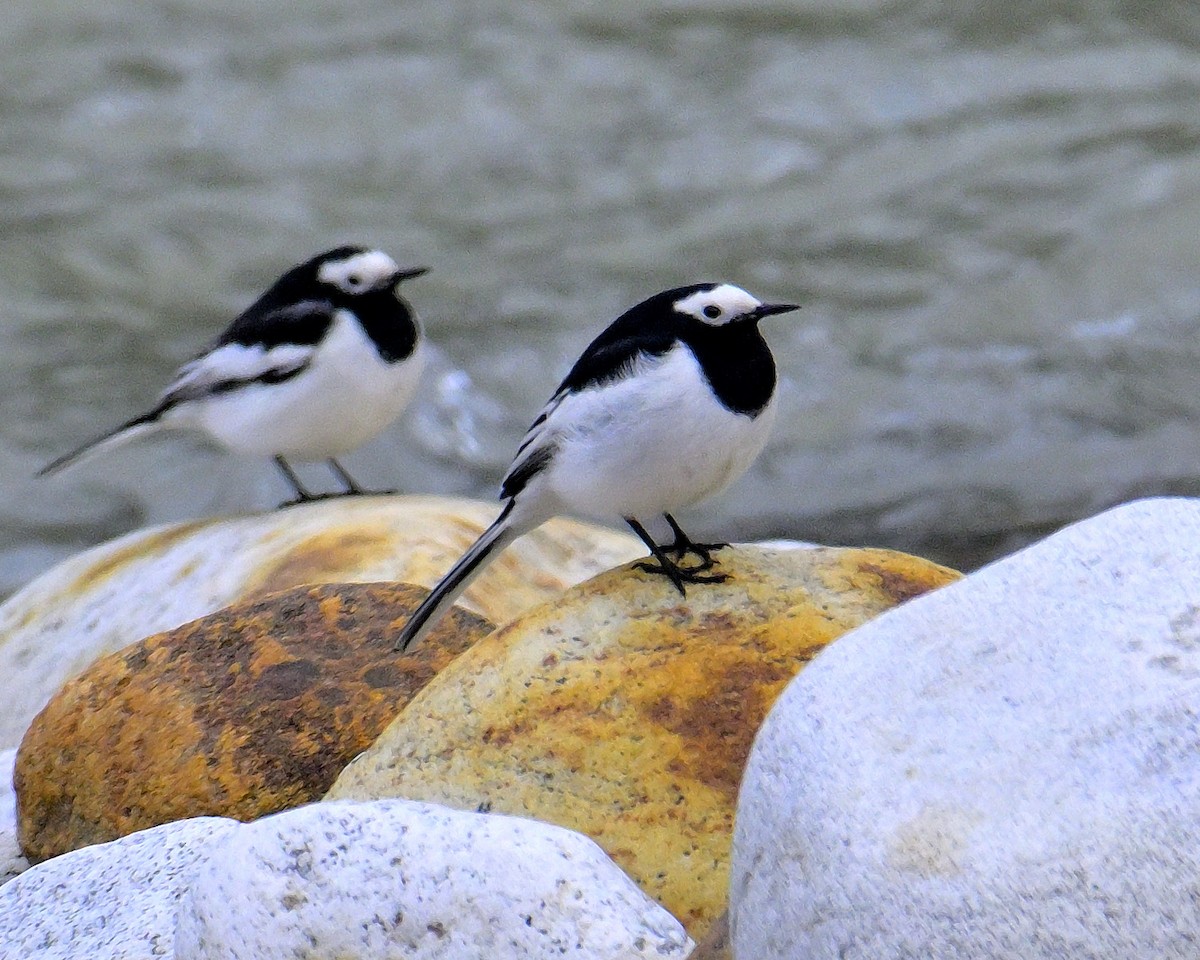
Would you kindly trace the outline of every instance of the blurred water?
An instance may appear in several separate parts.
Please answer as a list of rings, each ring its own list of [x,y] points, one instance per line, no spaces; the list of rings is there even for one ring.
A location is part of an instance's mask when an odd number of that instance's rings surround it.
[[[752,475],[687,518],[693,535],[740,539],[775,536],[896,546],[968,567],[1066,522],[1137,494],[1200,491],[1196,344],[1200,315],[1200,8],[1183,2],[915,2],[911,0],[668,0],[658,3],[205,0],[93,5],[9,0],[0,52],[0,593],[75,550],[144,523],[272,505],[284,492],[270,465],[231,458],[185,437],[154,439],[46,482],[31,476],[52,455],[146,407],[169,376],[285,266],[339,241],[378,243],[404,263],[435,268],[408,289],[443,354],[411,416],[347,462],[368,483],[491,496],[518,438],[580,348],[621,309],[662,287],[727,277],[760,295],[806,305],[768,328],[785,380],[779,429]]]

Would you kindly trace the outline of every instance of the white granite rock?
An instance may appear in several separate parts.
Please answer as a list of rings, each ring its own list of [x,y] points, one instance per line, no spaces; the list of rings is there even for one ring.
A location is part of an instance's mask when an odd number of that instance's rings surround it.
[[[16,752],[16,748],[0,752],[0,887],[4,884],[28,868],[28,861],[22,856],[17,838],[16,801],[13,780]]]
[[[105,844],[86,847],[36,865],[0,888],[0,957],[25,960],[138,960],[173,956],[175,920],[179,897],[211,842],[237,826],[235,821],[218,818],[197,818],[167,824]]]
[[[259,515],[214,519],[145,529],[94,548],[53,568],[0,605],[0,749],[18,744],[30,720],[59,688],[98,657],[239,601],[304,584],[401,580],[427,586],[434,584],[498,513],[497,504],[448,497],[380,496],[327,500]],[[633,535],[558,517],[517,541],[465,593],[460,603],[498,624],[599,572],[646,553]]]
[[[261,960],[303,956],[306,960],[460,958],[498,960],[534,958],[683,958],[693,946],[679,923],[635,886],[591,840],[565,829],[530,820],[466,812],[401,800],[362,803],[334,802],[309,805],[245,825],[216,845],[180,907],[176,952],[177,960]]]
[[[750,757],[737,812],[731,892],[732,939],[737,960],[887,960],[891,958],[1040,960],[1160,960],[1200,956],[1200,501],[1160,498],[1133,503],[1079,524],[851,632],[820,654],[786,690],[766,720]]]

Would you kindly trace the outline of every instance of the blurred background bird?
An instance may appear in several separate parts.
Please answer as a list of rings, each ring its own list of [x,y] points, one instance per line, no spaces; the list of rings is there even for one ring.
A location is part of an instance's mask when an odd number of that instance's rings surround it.
[[[209,350],[183,366],[152,408],[46,465],[39,474],[58,473],[85,456],[125,442],[141,434],[167,428],[189,428],[203,432],[231,451],[273,457],[300,502],[317,498],[299,480],[286,459],[327,460],[348,495],[366,493],[335,459],[374,437],[403,411],[417,386],[423,365],[422,334],[416,315],[397,290],[401,282],[426,273],[426,268],[401,270],[387,253],[358,246],[339,246],[288,270],[223,332]]]

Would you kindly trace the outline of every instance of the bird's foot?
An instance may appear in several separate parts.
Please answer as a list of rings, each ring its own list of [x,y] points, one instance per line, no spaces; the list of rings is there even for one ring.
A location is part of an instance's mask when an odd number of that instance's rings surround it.
[[[712,557],[712,553],[730,546],[729,542],[708,542],[700,543],[692,541],[670,514],[664,514],[665,518],[673,531],[675,538],[673,542],[663,548],[664,552],[673,556],[679,562],[689,554],[695,555],[701,561],[697,565],[678,568],[694,574],[709,570],[718,562]]]
[[[278,509],[309,503],[342,498],[370,496],[381,496],[392,495],[398,491],[392,490],[374,490],[356,487],[355,489],[314,493],[306,491],[304,495],[299,495],[289,500],[285,500],[278,505]]]
[[[329,497],[383,496],[395,495],[399,492],[395,489],[391,489],[381,490],[364,488],[356,485],[352,488],[328,494]]]
[[[642,561],[634,564],[634,568],[653,574],[663,576],[670,580],[682,596],[686,596],[685,583],[700,584],[725,582],[728,578],[728,574],[706,574],[702,572],[711,567],[682,567],[668,559],[664,555],[656,563],[649,561]]]
[[[396,494],[397,490],[373,490],[362,487],[354,479],[336,459],[330,457],[327,462],[333,472],[343,484],[343,490],[337,493],[329,494],[329,496],[382,496]]]
[[[304,504],[313,503],[341,495],[333,493],[311,493],[306,491],[302,494],[299,494],[291,499],[280,502],[275,509],[283,509]]]
[[[722,542],[696,543],[686,539],[682,542],[678,539],[664,548],[664,552],[670,554],[675,557],[677,561],[681,561],[689,554],[696,556],[700,560],[698,564],[680,568],[693,573],[698,573],[712,569],[719,562],[712,556],[713,552],[729,547],[730,543]]]

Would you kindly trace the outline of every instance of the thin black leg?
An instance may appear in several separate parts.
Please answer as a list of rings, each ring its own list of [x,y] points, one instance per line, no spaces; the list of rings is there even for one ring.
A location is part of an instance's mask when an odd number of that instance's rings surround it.
[[[379,491],[366,489],[360,486],[337,460],[333,458],[328,458],[327,462],[344,487],[342,494],[347,496],[376,495],[383,495],[395,493],[394,490]]]
[[[664,516],[674,535],[675,539],[672,544],[665,548],[666,552],[672,554],[680,561],[688,552],[700,558],[701,562],[697,567],[689,568],[694,572],[701,572],[711,569],[716,563],[711,554],[716,551],[731,546],[726,542],[715,542],[699,543],[691,540],[671,514],[664,512]]]
[[[311,493],[301,482],[296,474],[283,457],[278,455],[273,458],[276,464],[296,493],[296,497],[291,500],[282,502],[280,506],[289,506],[318,499],[318,497]]]

